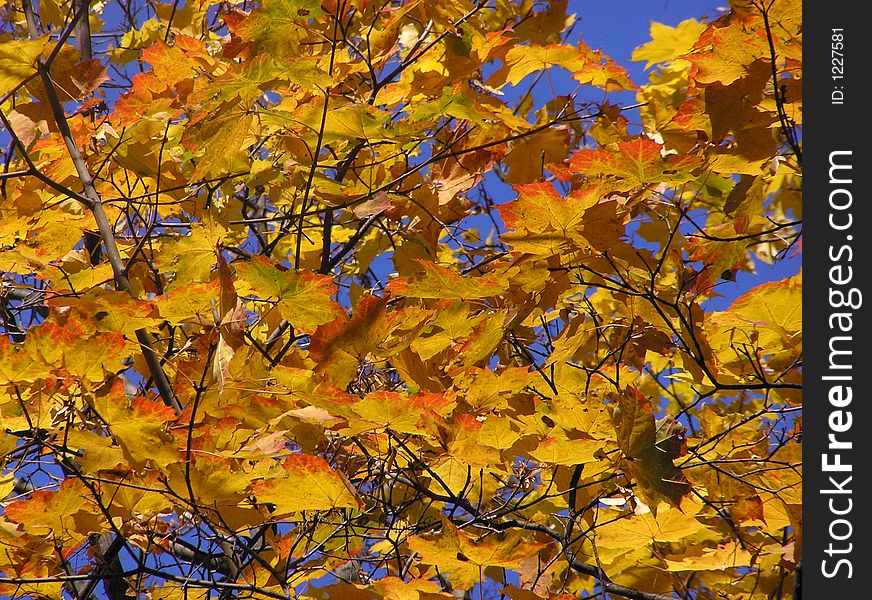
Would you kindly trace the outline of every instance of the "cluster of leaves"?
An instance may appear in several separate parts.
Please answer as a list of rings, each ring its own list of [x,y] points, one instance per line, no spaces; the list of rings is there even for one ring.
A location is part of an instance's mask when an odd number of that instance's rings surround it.
[[[531,600],[606,594],[630,598],[774,598],[794,586],[801,543],[799,409],[801,373],[800,275],[763,283],[720,310],[710,308],[735,276],[793,253],[800,233],[801,7],[799,0],[738,0],[717,20],[652,26],[652,39],[634,52],[651,73],[640,88],[608,57],[575,39],[566,0],[403,0],[154,1],[14,0],[3,5],[0,39],[0,116],[7,142],[0,182],[0,417],[2,428],[0,595],[37,598],[210,597],[422,600],[495,597]],[[638,94],[641,132],[609,97],[622,90]]]

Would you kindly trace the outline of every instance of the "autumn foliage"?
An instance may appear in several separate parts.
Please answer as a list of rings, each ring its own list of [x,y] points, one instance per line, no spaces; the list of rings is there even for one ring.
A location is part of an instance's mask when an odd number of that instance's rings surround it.
[[[647,82],[632,81],[625,68],[583,42],[566,0],[356,0],[166,1],[10,0],[0,14],[0,139],[5,145],[0,176],[0,455],[0,595],[16,598],[259,598],[433,600],[443,598],[534,600],[584,597],[773,599],[793,594],[801,549],[801,274],[772,279],[770,265],[801,252],[801,6],[799,0],[733,0],[723,14],[670,26],[655,24],[632,58],[646,64]]]

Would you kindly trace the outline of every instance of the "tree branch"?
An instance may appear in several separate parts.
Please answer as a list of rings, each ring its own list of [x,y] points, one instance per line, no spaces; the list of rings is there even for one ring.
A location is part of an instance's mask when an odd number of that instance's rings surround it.
[[[94,185],[93,180],[86,163],[74,140],[51,78],[48,64],[40,61],[37,66],[49,102],[53,117],[84,189],[84,195],[88,200],[114,275],[116,290],[130,292],[130,283],[126,274],[126,267],[119,251],[112,227],[104,210],[102,199]],[[135,335],[154,382],[164,403],[174,409],[177,413],[181,413],[182,407],[172,390],[171,385],[160,363],[160,359],[154,350],[150,334],[144,329],[136,329]]]
[[[80,55],[80,59],[86,61],[92,59],[92,41],[88,14],[90,6],[90,0],[75,0],[74,8],[77,19],[75,26],[75,43]]]

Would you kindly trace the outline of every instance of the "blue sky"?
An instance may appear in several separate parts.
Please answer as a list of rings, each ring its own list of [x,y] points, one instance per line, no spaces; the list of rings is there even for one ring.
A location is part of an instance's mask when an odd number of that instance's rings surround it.
[[[632,80],[641,86],[648,78],[644,62],[634,62],[630,59],[634,49],[650,41],[650,26],[653,21],[674,27],[688,18],[713,20],[722,15],[726,3],[709,0],[570,0],[566,12],[576,14],[577,20],[568,41],[575,42],[580,38],[591,48],[601,50],[627,70]],[[738,272],[735,282],[721,281],[717,290],[723,296],[707,300],[704,307],[708,310],[724,310],[739,296],[766,281],[779,280],[796,273],[801,267],[801,255],[796,254],[770,265],[756,261],[756,273]],[[534,92],[535,105],[539,106],[565,87],[565,93],[578,89],[577,85],[564,70],[552,69],[547,80],[539,81]],[[509,201],[515,196],[508,186],[499,182],[494,174],[487,174],[483,184],[498,202]],[[614,104],[633,105],[637,100],[635,92],[613,92],[608,94],[608,101]],[[484,217],[470,217],[465,224],[479,227],[483,238],[491,228],[491,222]],[[595,88],[585,87],[581,92],[582,97],[593,100],[606,100],[605,96]],[[623,114],[629,119],[631,131],[640,131],[640,123],[637,110],[629,110]],[[532,77],[515,87],[507,86],[502,90],[509,96],[525,92]]]
[[[576,27],[587,44],[594,48],[600,48],[620,64],[628,68],[632,77],[637,83],[643,81],[642,72],[643,63],[631,63],[630,58],[633,49],[648,40],[651,20],[673,26],[688,18],[715,17],[719,16],[718,7],[723,7],[728,3],[706,0],[570,0],[568,11],[576,14],[579,22]]]
[[[626,68],[635,83],[642,84],[648,75],[644,70],[644,63],[630,61],[633,49],[650,40],[650,25],[652,21],[674,26],[686,19],[708,17],[711,21],[719,16],[728,3],[708,0],[569,0],[568,12],[577,14],[578,22],[576,29],[581,38],[592,48],[598,48]],[[778,280],[796,273],[801,265],[801,255],[795,255],[772,265],[757,262],[757,274],[739,273],[735,283],[726,283],[718,288],[725,297],[710,300],[706,307],[718,310],[725,308],[739,295],[768,280]],[[614,98],[627,105],[635,101],[633,93],[615,94]]]

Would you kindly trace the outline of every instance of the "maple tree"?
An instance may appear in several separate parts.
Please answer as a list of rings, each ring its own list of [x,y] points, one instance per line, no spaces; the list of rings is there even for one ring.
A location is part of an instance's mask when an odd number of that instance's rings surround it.
[[[776,598],[789,596],[796,584],[801,550],[801,274],[763,283],[714,310],[737,276],[797,252],[801,226],[801,6],[799,0],[735,0],[719,19],[656,25],[632,58],[646,63],[648,81],[637,85],[621,65],[572,37],[575,23],[565,0],[454,0],[447,2],[354,0],[170,1],[4,1],[0,39],[0,117],[7,142],[0,179],[0,421],[3,427],[0,533],[0,595],[35,598],[209,597],[428,600],[440,598]],[[636,93],[634,108],[611,100],[614,92]],[[547,85],[551,77],[565,77],[569,88]]]

